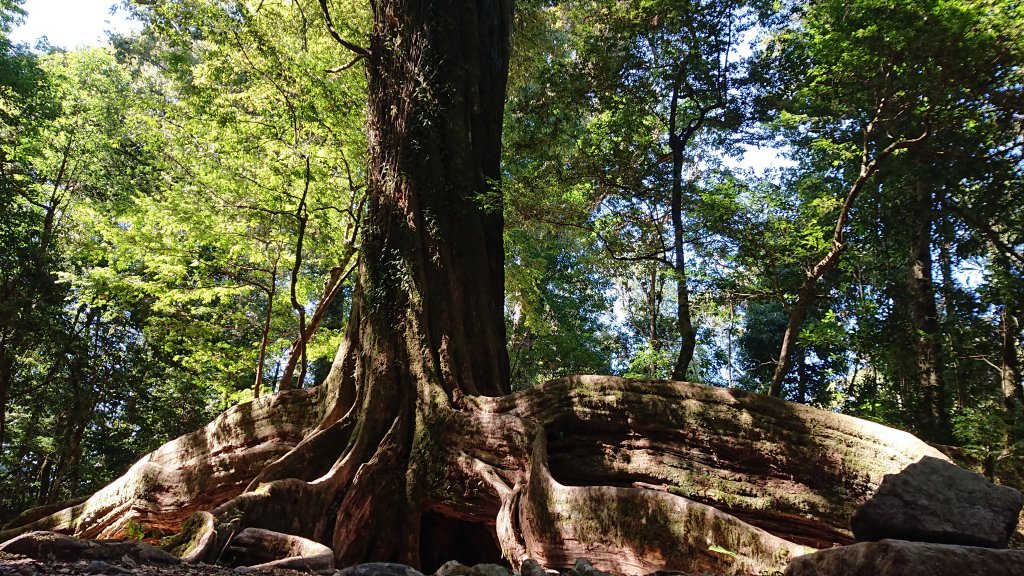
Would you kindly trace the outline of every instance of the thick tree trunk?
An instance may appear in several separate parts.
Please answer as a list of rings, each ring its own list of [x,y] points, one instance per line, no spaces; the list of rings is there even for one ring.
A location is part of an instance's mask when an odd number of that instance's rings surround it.
[[[911,326],[913,331],[919,394],[919,423],[921,435],[933,441],[948,443],[950,430],[947,392],[943,374],[943,357],[941,343],[941,332],[932,276],[933,264],[931,249],[932,227],[932,195],[930,186],[922,177],[913,183],[913,202],[911,210],[912,226],[910,238],[909,303]]]
[[[925,456],[944,457],[910,435],[861,420],[740,391],[607,377],[573,377],[509,396],[503,315],[502,215],[492,183],[498,179],[502,107],[508,58],[511,8],[507,0],[379,0],[373,4],[374,28],[367,57],[369,73],[370,196],[357,289],[345,339],[325,384],[315,389],[285,391],[230,409],[204,429],[182,437],[144,457],[122,477],[81,503],[0,532],[0,540],[34,529],[50,529],[87,537],[118,537],[132,520],[153,529],[177,531],[193,516],[174,548],[191,560],[214,560],[225,547],[242,564],[276,561],[247,548],[276,542],[322,555],[315,542],[328,545],[338,566],[368,560],[422,564],[424,550],[436,549],[440,559],[462,557],[491,535],[494,562],[502,555],[515,565],[532,556],[552,568],[567,568],[578,557],[590,557],[600,568],[627,575],[663,570],[774,573],[806,548],[850,541],[846,519],[883,479]]]

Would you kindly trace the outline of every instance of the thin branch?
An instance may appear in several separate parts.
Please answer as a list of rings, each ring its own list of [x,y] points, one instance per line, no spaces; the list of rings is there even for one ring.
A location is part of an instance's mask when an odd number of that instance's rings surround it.
[[[326,73],[331,74],[336,74],[351,68],[365,57],[363,55],[358,55],[346,64],[325,70]]]
[[[361,57],[369,58],[370,54],[368,50],[341,37],[334,25],[327,4],[327,0],[318,0],[319,5],[324,18],[325,23],[330,34],[339,44]]]
[[[969,225],[981,233],[993,246],[999,253],[1013,260],[1020,266],[1024,267],[1024,255],[1016,250],[1005,240],[1000,235],[998,231],[993,228],[991,224],[973,216],[971,210],[954,203],[950,202],[946,204],[949,210],[961,218]]]

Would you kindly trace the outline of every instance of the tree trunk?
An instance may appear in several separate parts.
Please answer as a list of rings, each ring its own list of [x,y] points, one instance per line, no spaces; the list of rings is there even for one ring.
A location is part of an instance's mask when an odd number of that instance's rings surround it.
[[[659,334],[658,323],[660,312],[661,291],[659,284],[658,266],[656,262],[650,262],[649,275],[649,285],[647,301],[649,314],[648,317],[648,339],[649,345],[652,351],[656,351],[661,349]],[[654,378],[656,369],[655,365],[652,361],[650,368],[650,377]]]
[[[273,317],[273,304],[276,293],[277,281],[277,273],[280,256],[279,252],[275,256],[271,272],[269,285],[264,290],[267,297],[267,303],[266,312],[262,329],[256,367],[256,375],[253,389],[255,398],[260,397],[264,378],[263,377],[266,359],[266,352],[269,342],[269,334]]]
[[[343,273],[341,267],[336,267],[331,270],[330,275],[324,294],[318,303],[310,319],[305,331],[306,345],[314,338],[325,315],[351,273],[354,267]],[[291,345],[288,358],[280,377],[281,382],[290,382],[296,367],[304,355],[300,349],[301,339],[296,339]]]
[[[800,330],[815,296],[815,289],[817,282],[837,265],[842,254],[846,250],[845,237],[845,226],[855,202],[869,180],[888,159],[897,151],[913,147],[925,140],[928,135],[927,131],[914,138],[896,138],[872,157],[869,143],[879,129],[878,122],[883,121],[886,105],[886,98],[881,98],[877,103],[873,119],[862,128],[862,150],[858,175],[851,183],[837,218],[829,251],[812,267],[806,272],[804,280],[790,314],[790,319],[783,337],[780,353],[769,391],[769,395],[780,396],[782,392],[782,382],[791,367],[793,353]]]
[[[2,336],[0,336],[0,450],[3,450],[6,441],[7,405],[9,397],[9,392],[13,379],[13,360],[12,355]]]
[[[790,369],[798,335],[814,301],[817,282],[824,272],[832,268],[837,260],[842,249],[830,251],[829,255],[834,255],[831,259],[827,257],[813,270],[807,274],[790,313],[774,375],[769,390],[769,396],[781,397],[783,380]],[[819,265],[825,262],[825,266]]]
[[[1017,349],[1017,343],[1020,332],[1019,320],[1005,303],[1000,309],[1001,327],[1001,386],[1006,413],[1007,435],[1008,445],[1019,440],[1021,436],[1020,425],[1020,416],[1021,408],[1024,403],[1024,389],[1021,384],[1021,377],[1020,364]]]
[[[949,442],[950,428],[947,392],[943,375],[943,357],[941,343],[941,334],[932,273],[933,267],[931,249],[932,227],[932,196],[930,184],[919,177],[913,185],[913,204],[910,211],[912,220],[910,237],[909,304],[911,324],[914,335],[914,348],[916,357],[919,399],[919,429],[924,437],[937,442]]]
[[[847,518],[884,478],[924,456],[944,457],[912,436],[861,420],[740,391],[608,377],[572,377],[509,396],[503,315],[502,214],[497,190],[503,100],[508,62],[511,7],[507,0],[377,0],[370,48],[362,51],[369,70],[369,203],[356,293],[345,339],[326,382],[318,388],[283,391],[231,408],[205,428],[163,445],[86,501],[0,533],[0,540],[34,529],[52,529],[90,538],[122,536],[130,521],[173,532],[196,512],[175,545],[189,559],[214,561],[224,549],[240,563],[266,563],[269,550],[249,551],[252,542],[301,542],[297,537],[328,545],[340,567],[367,560],[422,564],[427,549],[444,559],[478,554],[481,541],[492,539],[488,561],[519,563],[532,556],[552,568],[568,568],[576,558],[587,557],[604,570],[631,575],[663,570],[768,573],[781,571],[804,547],[850,542]],[[279,533],[252,538],[248,527]]]
[[[684,232],[682,222],[682,146],[677,146],[681,149],[673,151],[673,167],[671,205],[673,234],[674,272],[677,289],[677,327],[680,337],[680,348],[672,374],[672,379],[684,381],[694,353],[696,338],[691,316],[685,259]]]
[[[379,475],[394,461],[398,422],[392,422],[383,443],[367,446],[350,415],[335,420],[332,411],[349,403],[336,378],[318,389],[288,391],[234,407],[204,429],[178,439],[140,460],[126,475],[85,502],[43,518],[31,512],[22,518],[36,520],[0,534],[0,541],[35,528],[65,531],[84,537],[117,537],[130,518],[152,529],[175,532],[193,512],[211,508],[223,523],[214,556],[240,528],[251,525],[327,543],[346,533],[357,546],[333,547],[340,566],[364,559],[401,559],[398,546],[414,533],[425,550],[444,542],[444,532],[491,534],[513,565],[531,556],[554,568],[566,568],[583,555],[605,570],[623,574],[645,574],[658,570],[773,573],[808,546],[823,547],[852,542],[847,523],[851,513],[876,490],[883,478],[926,456],[945,457],[909,434],[855,418],[742,391],[694,385],[591,376],[566,378],[505,397],[465,396],[460,410],[436,404],[429,433],[420,433],[405,462],[418,462],[414,474]],[[390,498],[407,498],[408,479],[415,478],[424,521],[407,516],[397,532],[376,532],[397,513]],[[462,559],[466,547],[456,542],[441,547],[442,558]],[[736,558],[718,557],[707,549],[712,544],[737,553]],[[349,458],[365,450],[378,452],[366,462]],[[339,451],[349,438],[355,446]]]

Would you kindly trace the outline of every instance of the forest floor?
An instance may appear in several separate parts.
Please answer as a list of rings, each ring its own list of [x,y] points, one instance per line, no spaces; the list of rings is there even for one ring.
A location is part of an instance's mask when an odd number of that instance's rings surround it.
[[[263,576],[310,576],[310,573],[291,570],[250,570],[207,564],[139,565],[129,562],[114,564],[106,562],[85,560],[72,562],[50,561],[45,562],[22,557],[0,557],[0,576],[61,576],[74,575],[141,576],[240,576],[244,574]]]
[[[146,565],[137,565],[130,561],[116,564],[95,560],[67,561],[40,561],[14,555],[7,555],[0,553],[0,576],[69,576],[76,575],[137,576],[312,576],[310,572],[283,569],[265,570],[257,570],[206,564]],[[684,576],[715,576],[707,573],[658,572],[659,575]],[[575,575],[574,571],[566,571],[564,575]],[[337,570],[333,576],[339,576]]]

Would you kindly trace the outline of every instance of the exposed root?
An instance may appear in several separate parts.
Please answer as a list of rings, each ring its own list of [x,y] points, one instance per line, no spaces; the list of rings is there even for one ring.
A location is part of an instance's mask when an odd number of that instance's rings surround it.
[[[223,553],[266,564],[293,557],[268,549],[290,539],[329,547],[334,563],[344,566],[369,559],[414,563],[423,512],[493,530],[504,556],[516,566],[530,556],[553,568],[570,568],[577,557],[590,558],[596,567],[623,575],[668,570],[771,573],[810,546],[845,542],[849,512],[872,493],[885,474],[896,472],[925,455],[942,458],[938,452],[908,434],[856,419],[753,394],[683,383],[647,382],[585,375],[553,381],[534,389],[501,398],[463,397],[457,410],[438,391],[424,388],[420,404],[398,403],[384,411],[367,410],[371,393],[377,402],[394,398],[394,386],[354,392],[337,378],[320,391],[296,391],[234,408],[202,430],[175,440],[140,460],[130,472],[83,503],[31,523],[85,537],[118,537],[129,519],[173,532],[195,511],[211,510],[192,519],[175,542],[174,550],[188,561],[213,561]]]
[[[167,532],[177,532],[184,521],[195,512],[213,507],[241,493],[254,477],[269,463],[289,453],[319,421],[315,390],[298,390],[261,398],[229,409],[204,428],[171,441],[141,459],[125,474],[81,503],[25,524],[0,532],[0,541],[33,530],[47,530],[88,538],[120,539],[129,520]]]
[[[334,555],[331,548],[304,538],[256,528],[246,528],[233,538],[226,551],[229,556],[236,562],[254,569],[272,569],[276,568],[308,571],[322,573],[334,571]]]
[[[18,554],[37,559],[49,560],[58,559],[64,561],[91,560],[120,560],[126,557],[137,563],[144,564],[176,564],[180,562],[179,558],[148,544],[135,541],[112,542],[85,540],[46,531],[34,531],[17,537],[0,544],[0,553]]]
[[[191,563],[215,561],[217,553],[217,536],[214,516],[210,512],[203,511],[195,514],[183,525],[181,531],[170,540],[164,547],[170,553],[180,558],[184,562]]]
[[[533,389],[500,398],[472,398],[469,403],[482,412],[511,415],[532,421],[546,429],[551,474],[561,483],[576,486],[609,485],[621,487],[650,486],[727,511],[788,540],[816,548],[849,541],[848,516],[875,491],[885,474],[896,473],[924,456],[945,457],[912,435],[863,420],[734,389],[713,388],[681,382],[650,382],[600,376],[579,376],[552,381]]]

